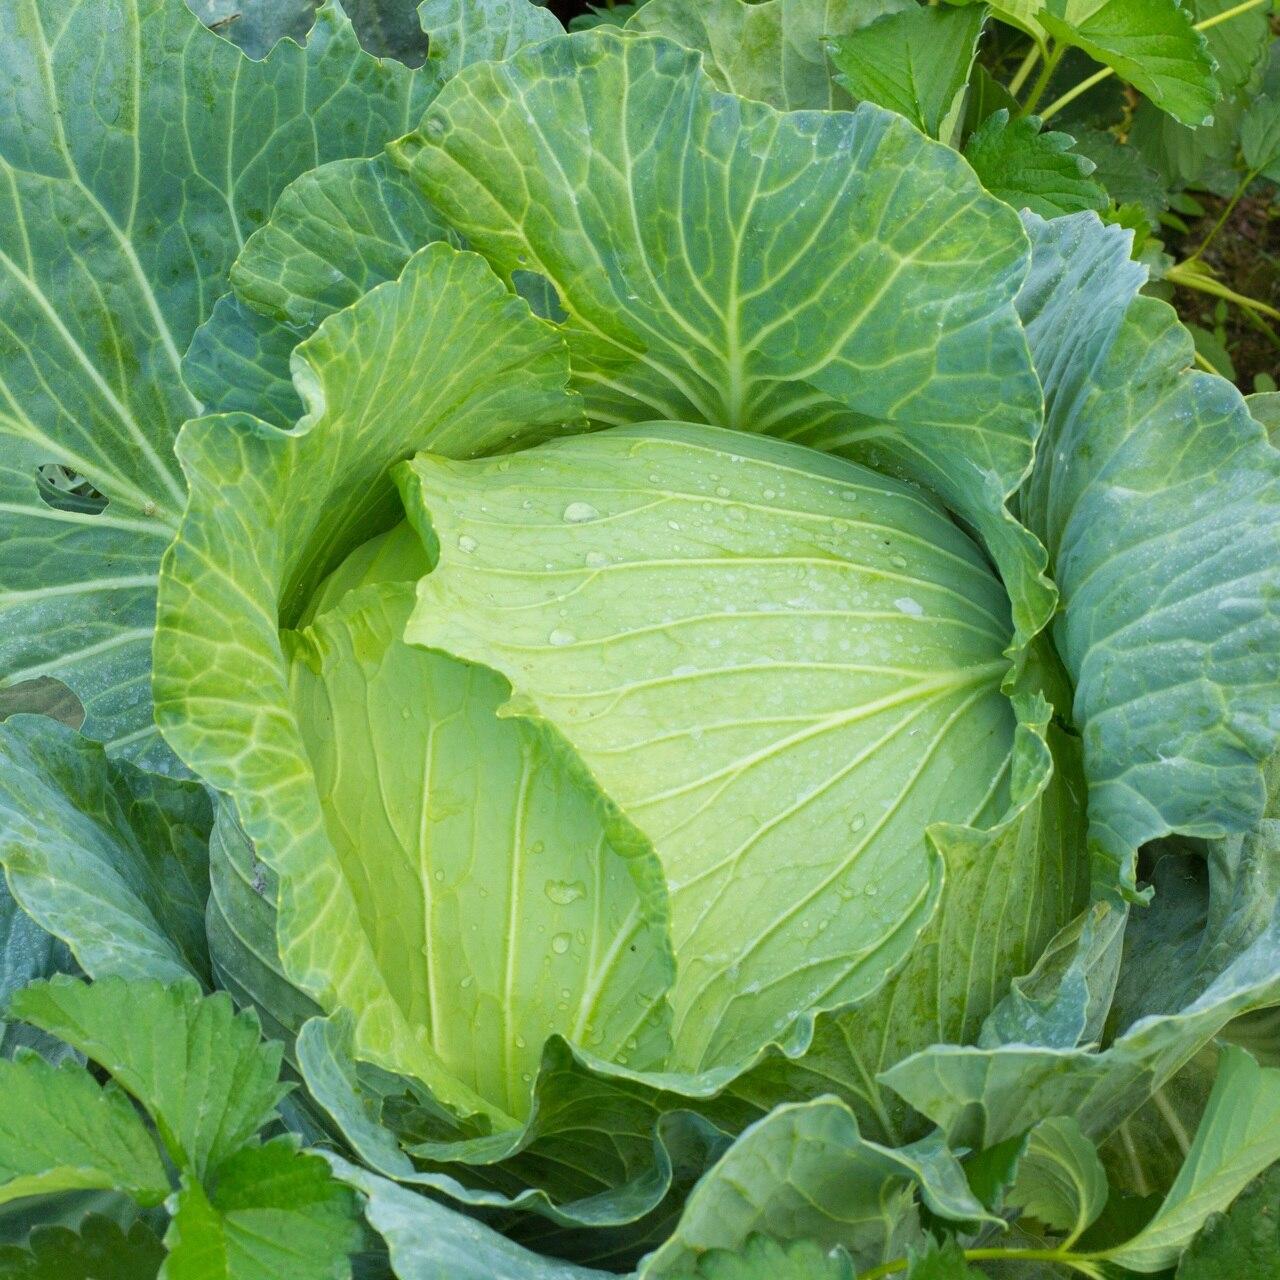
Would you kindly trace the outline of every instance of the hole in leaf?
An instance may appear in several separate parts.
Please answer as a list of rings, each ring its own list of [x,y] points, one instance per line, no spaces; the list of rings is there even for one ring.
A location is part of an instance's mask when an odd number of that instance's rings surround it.
[[[86,711],[76,694],[60,680],[46,676],[36,678],[0,687],[0,721],[17,714],[39,714],[53,718],[77,730],[83,725]]]
[[[96,489],[90,481],[78,473],[58,463],[44,463],[36,469],[37,486],[41,499],[53,509],[92,515],[100,514],[108,504],[108,499]]]

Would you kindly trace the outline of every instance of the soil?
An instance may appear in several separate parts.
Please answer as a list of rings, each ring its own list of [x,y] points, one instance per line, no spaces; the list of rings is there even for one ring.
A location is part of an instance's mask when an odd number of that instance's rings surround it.
[[[1223,284],[1240,293],[1280,310],[1280,192],[1260,182],[1257,193],[1243,197],[1201,258]],[[1267,375],[1280,384],[1280,319],[1266,318],[1252,322],[1244,310],[1231,304],[1220,306],[1216,298],[1179,287],[1173,300],[1182,318],[1216,334],[1224,344],[1234,364],[1237,384],[1246,394],[1255,390],[1257,375]],[[1189,255],[1204,239],[1226,206],[1226,200],[1208,195],[1196,195],[1207,211],[1181,237],[1168,239],[1168,250],[1180,259]]]

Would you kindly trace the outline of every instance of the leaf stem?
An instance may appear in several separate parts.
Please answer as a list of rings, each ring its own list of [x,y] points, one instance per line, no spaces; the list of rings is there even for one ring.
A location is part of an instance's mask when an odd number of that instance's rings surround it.
[[[1177,285],[1224,299],[1248,310],[1280,320],[1280,310],[1263,302],[1233,290],[1199,270],[1186,268],[1188,263],[1177,263],[1166,271],[1165,279]]]
[[[1007,87],[1010,94],[1015,96],[1019,93],[1041,55],[1041,47],[1037,42],[1033,42],[1029,50],[1010,80]]]
[[[1111,67],[1104,67],[1072,88],[1051,103],[1044,111],[1039,113],[1042,121],[1046,121],[1054,114],[1090,88],[1115,73]],[[1272,0],[1241,0],[1241,2],[1226,10],[1194,24],[1194,30],[1201,32],[1208,30],[1239,15],[1270,3]]]
[[[1193,262],[1199,259],[1229,218],[1245,191],[1257,176],[1259,171],[1251,170],[1244,175],[1221,214],[1200,244],[1185,261]]]
[[[965,1261],[1015,1261],[1056,1263],[1095,1278],[1100,1274],[1094,1262],[1105,1258],[1105,1253],[1073,1253],[1063,1249],[1005,1248],[988,1247],[962,1250]],[[857,1280],[879,1280],[905,1272],[910,1265],[910,1259],[903,1257],[879,1265],[861,1273]]]
[[[1052,77],[1066,51],[1066,46],[1052,46],[1046,53],[1039,73],[1019,113],[1023,116],[1031,114],[1045,92]]]

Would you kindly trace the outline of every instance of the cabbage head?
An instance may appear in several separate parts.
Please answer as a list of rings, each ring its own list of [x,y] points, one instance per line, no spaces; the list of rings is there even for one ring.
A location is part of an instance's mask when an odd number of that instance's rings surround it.
[[[1129,916],[1145,909],[1137,854],[1153,842],[1247,842],[1267,806],[1264,768],[1280,730],[1280,463],[1262,425],[1228,382],[1193,370],[1193,342],[1130,256],[1129,234],[1088,212],[1046,220],[990,196],[963,158],[881,107],[788,111],[718,88],[695,51],[644,29],[548,36],[546,12],[530,9],[475,55],[441,38],[429,91],[404,68],[364,146],[323,132],[227,269],[231,292],[208,308],[183,359],[173,536],[159,568],[149,763],[199,778],[216,798],[209,867],[209,981],[255,1006],[305,1086],[309,1123],[357,1159],[332,1165],[386,1213],[416,1191],[463,1206],[549,1255],[658,1277],[757,1234],[843,1245],[861,1265],[898,1257],[924,1239],[922,1212],[967,1225],[994,1221],[958,1162],[1064,1118],[1101,1143],[1235,1016],[1280,1000],[1276,921],[1234,934],[1232,957],[1161,1004],[1129,990],[1126,1017],[1112,1008]]]

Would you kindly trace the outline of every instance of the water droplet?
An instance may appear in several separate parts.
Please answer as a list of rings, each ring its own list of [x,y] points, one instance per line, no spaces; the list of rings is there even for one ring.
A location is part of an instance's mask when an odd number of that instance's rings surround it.
[[[463,977],[460,981],[459,985],[461,989],[465,990],[470,988],[474,983],[474,978],[469,975]]]
[[[458,549],[467,554],[474,553],[478,545],[475,539],[468,535],[460,535],[457,540]]]
[[[856,833],[862,829],[866,823],[866,817],[864,813],[859,812],[854,814],[849,818],[848,823],[849,830]]]
[[[580,881],[567,882],[569,881],[547,880],[545,887],[545,892],[548,899],[557,905],[567,906],[585,897],[586,890],[584,884]],[[568,939],[566,934],[566,947]]]
[[[905,569],[907,565],[906,557],[896,553],[890,557],[890,563],[895,567],[899,569]]]
[[[724,499],[729,498],[731,492],[728,487],[721,485],[714,490],[718,498]]]
[[[586,554],[585,563],[587,567],[595,569],[606,567],[609,562],[607,556],[598,551],[591,551]]]
[[[584,523],[598,518],[600,513],[595,507],[588,503],[577,501],[569,504],[564,508],[563,519],[569,523]]]
[[[565,933],[561,933],[554,936],[551,943],[552,949],[557,955],[563,955],[567,953],[569,949],[571,940],[569,934]]]
[[[900,597],[893,601],[895,608],[907,615],[921,618],[924,614],[924,608],[915,599],[908,597]]]
[[[674,531],[679,531],[680,527],[679,523],[673,520],[667,521],[668,528]]]
[[[555,628],[550,633],[548,637],[548,642],[553,646],[559,647],[569,645],[574,643],[576,638],[573,633],[563,628]]]
[[[434,881],[441,882],[445,879],[445,874],[443,870],[436,870],[433,874]]]

